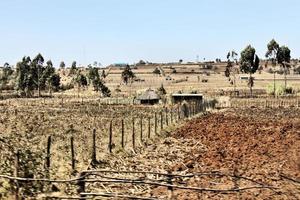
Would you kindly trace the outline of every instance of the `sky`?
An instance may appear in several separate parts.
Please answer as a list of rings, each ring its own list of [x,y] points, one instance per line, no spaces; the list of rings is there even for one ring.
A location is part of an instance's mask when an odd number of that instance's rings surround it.
[[[173,62],[182,59],[186,61],[196,61],[198,55],[200,61],[207,60],[224,59],[229,49],[239,52],[249,44],[255,47],[259,56],[264,58],[267,43],[273,38],[281,45],[287,45],[291,50],[292,57],[300,58],[300,0],[294,0],[168,0],[36,0],[0,0],[0,66],[7,62],[13,65],[26,55],[32,57],[40,53],[44,56],[45,60],[51,59],[56,67],[63,60],[69,67],[74,59],[79,64],[86,65],[95,61],[100,62],[103,66],[113,63],[135,63],[142,59],[151,62]]]

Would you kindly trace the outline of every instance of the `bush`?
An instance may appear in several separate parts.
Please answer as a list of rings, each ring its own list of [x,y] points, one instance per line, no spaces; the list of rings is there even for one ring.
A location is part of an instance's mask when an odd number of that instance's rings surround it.
[[[286,90],[285,91],[284,85],[275,85],[276,89],[275,93],[277,97],[278,96],[281,96],[285,94],[294,94],[295,92],[295,91],[291,86],[287,86]],[[274,95],[274,85],[275,84],[271,83],[267,85],[267,87],[266,91],[268,95]]]

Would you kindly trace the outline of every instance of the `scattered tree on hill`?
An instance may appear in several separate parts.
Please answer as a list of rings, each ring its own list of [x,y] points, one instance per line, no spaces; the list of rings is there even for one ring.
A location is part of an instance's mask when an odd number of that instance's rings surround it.
[[[88,84],[88,82],[86,76],[85,76],[79,72],[78,72],[76,76],[73,80],[77,86],[78,92],[78,98],[79,96],[80,90],[82,87],[86,87]]]
[[[30,57],[25,57],[25,55],[22,59],[22,61],[18,62],[16,66],[16,90],[18,91],[21,96],[25,96],[28,97],[32,96],[32,93],[35,87],[35,85],[32,74],[30,73],[31,71],[31,61]]]
[[[47,83],[48,87],[50,96],[52,96],[52,91],[58,91],[60,84],[60,76],[57,74],[52,74],[49,78],[48,76]]]
[[[103,69],[101,74],[101,78],[104,79],[106,78],[107,74],[106,74],[104,69]]]
[[[69,74],[70,76],[76,74],[77,70],[77,65],[76,61],[73,61],[71,67]]]
[[[256,50],[250,45],[249,45],[241,52],[240,65],[240,70],[245,73],[249,73],[250,75],[248,82],[248,85],[250,89],[250,94],[252,98],[252,88],[254,85],[254,79],[252,76],[257,70],[258,69],[260,60],[259,59],[257,55],[255,54]]]
[[[286,46],[281,46],[278,51],[278,55],[277,60],[278,58],[278,62],[283,68],[284,72],[285,86],[284,84],[285,88],[285,92],[286,92],[287,86],[287,69],[290,68],[290,60],[291,58],[290,53],[291,53],[290,49]]]
[[[153,70],[153,74],[155,74],[160,75],[161,73],[161,71],[156,67],[154,71]]]
[[[159,94],[159,95],[163,96],[167,94],[167,93],[163,85],[163,83],[157,90]]]
[[[109,89],[104,83],[104,81],[100,78],[98,70],[98,68],[92,67],[90,65],[88,73],[89,83],[93,85],[94,90],[98,92],[99,90],[103,96],[106,97],[110,96],[111,95],[111,91]]]
[[[145,61],[141,60],[138,62],[138,65],[145,65],[147,63]]]
[[[229,51],[227,54],[227,65],[225,71],[225,76],[228,77],[231,84],[234,85],[234,91],[236,91],[236,70],[235,65],[237,62],[237,56],[238,54],[234,51]],[[232,74],[233,78],[230,77]]]
[[[271,62],[272,67],[273,65],[274,70],[272,70],[274,76],[273,79],[273,87],[274,91],[273,92],[275,97],[276,93],[276,69],[275,71],[276,64],[278,59],[277,59],[279,47],[279,44],[273,39],[268,43],[267,47],[267,51],[265,56],[267,57],[269,62]]]
[[[95,91],[98,91],[98,83],[100,79],[99,72],[98,73],[98,68],[92,67],[91,66],[88,68],[88,72],[87,76],[89,80],[89,84],[92,84],[94,88]]]
[[[280,47],[278,43],[273,39],[268,43],[267,48],[266,56],[275,68],[277,62],[281,67],[282,67],[284,72],[285,86],[285,91],[287,87],[287,77],[286,79],[287,72],[287,68],[291,67],[290,66],[290,61],[291,57],[290,54],[290,50],[288,47],[284,46],[282,46]],[[275,69],[274,71],[274,96],[275,94],[276,87],[275,84]]]
[[[7,63],[5,63],[3,67],[2,73],[0,75],[0,88],[1,86],[0,91],[2,87],[6,86],[14,72],[10,65]]]
[[[39,53],[32,61],[30,64],[30,73],[33,78],[35,90],[36,88],[38,91],[38,97],[42,96],[41,95],[41,89],[44,89],[45,87],[45,85],[46,77],[44,76],[43,75],[45,69],[43,65],[44,64],[44,60],[43,56]]]
[[[64,61],[61,61],[60,65],[59,66],[60,69],[65,69],[65,65]]]
[[[122,73],[121,77],[122,77],[123,82],[127,85],[130,80],[131,83],[134,77],[135,79],[135,75],[132,71],[129,65],[126,65],[126,66],[123,72]]]

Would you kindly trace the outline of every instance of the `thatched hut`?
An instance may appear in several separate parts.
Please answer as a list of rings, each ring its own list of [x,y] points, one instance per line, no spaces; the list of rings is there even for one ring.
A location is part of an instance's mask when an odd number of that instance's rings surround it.
[[[149,89],[147,90],[142,94],[135,99],[141,104],[148,104],[153,105],[159,103],[160,97],[156,92],[157,91],[151,90],[153,89]]]

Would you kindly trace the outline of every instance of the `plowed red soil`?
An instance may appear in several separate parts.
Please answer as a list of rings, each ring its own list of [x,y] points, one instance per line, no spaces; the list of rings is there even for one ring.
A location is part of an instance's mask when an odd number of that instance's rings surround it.
[[[197,152],[197,149],[191,148],[190,154],[186,157],[184,162],[176,164],[172,167],[172,171],[204,172],[219,171],[241,176],[247,177],[259,182],[263,185],[268,185],[278,188],[273,190],[267,189],[257,189],[234,193],[224,194],[208,192],[200,193],[186,190],[175,190],[173,194],[173,199],[300,199],[300,110],[276,109],[277,110],[265,109],[253,109],[246,110],[232,110],[224,112],[211,114],[203,117],[192,120],[182,127],[175,131],[173,136],[177,139],[191,139],[198,140],[200,144],[205,147],[205,151]],[[203,177],[199,179],[190,180],[188,185],[199,187],[212,187],[222,189],[235,187],[238,188],[252,186],[253,182],[248,182],[241,180],[232,180],[213,177]]]

